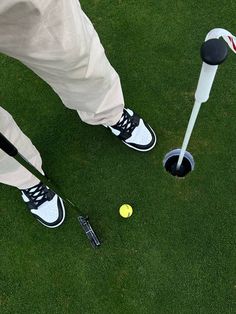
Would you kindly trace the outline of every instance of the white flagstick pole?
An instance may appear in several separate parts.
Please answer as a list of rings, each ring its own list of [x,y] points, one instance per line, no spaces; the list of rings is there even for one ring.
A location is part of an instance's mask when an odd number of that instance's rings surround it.
[[[179,170],[183,160],[193,129],[200,109],[202,103],[206,102],[208,100],[212,86],[218,67],[218,65],[210,65],[203,62],[199,79],[196,92],[195,93],[195,101],[194,105],[188,125],[187,129],[178,160],[177,164],[176,169]],[[223,38],[228,44],[232,50],[236,53],[236,39],[231,33],[226,30],[219,28],[217,28],[210,31],[206,36],[205,41],[222,36]]]
[[[209,65],[204,62],[203,62],[201,71],[198,83],[196,92],[195,93],[195,101],[194,105],[188,125],[184,140],[182,146],[179,158],[176,166],[177,170],[179,170],[183,160],[185,152],[187,148],[193,129],[202,103],[206,102],[208,99],[218,66],[217,65],[215,66]]]

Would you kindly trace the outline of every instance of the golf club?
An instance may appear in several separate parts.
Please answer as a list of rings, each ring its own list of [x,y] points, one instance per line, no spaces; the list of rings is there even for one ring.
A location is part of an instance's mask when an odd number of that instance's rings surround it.
[[[37,178],[50,189],[55,193],[62,198],[62,200],[69,204],[78,214],[80,211],[77,206],[66,197],[61,192],[57,192],[54,186],[51,182],[49,178],[45,176],[38,170],[27,160],[20,154],[15,146],[1,133],[0,134],[0,148],[7,154],[13,158],[17,161]],[[78,220],[82,228],[89,240],[92,246],[95,248],[99,247],[101,245],[100,241],[91,226],[88,217],[86,216],[79,215]]]

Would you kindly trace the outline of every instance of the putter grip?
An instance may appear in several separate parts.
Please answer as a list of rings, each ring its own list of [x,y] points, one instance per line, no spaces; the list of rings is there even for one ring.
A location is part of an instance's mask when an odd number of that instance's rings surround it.
[[[14,157],[15,156],[16,156],[18,152],[15,146],[1,133],[0,134],[0,147],[4,152],[10,156]]]

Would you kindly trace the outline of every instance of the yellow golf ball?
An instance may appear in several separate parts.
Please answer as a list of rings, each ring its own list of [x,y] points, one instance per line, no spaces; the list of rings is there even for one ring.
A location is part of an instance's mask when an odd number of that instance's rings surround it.
[[[124,204],[120,207],[119,211],[120,215],[124,218],[127,218],[131,216],[133,212],[133,211],[132,207],[128,204]]]

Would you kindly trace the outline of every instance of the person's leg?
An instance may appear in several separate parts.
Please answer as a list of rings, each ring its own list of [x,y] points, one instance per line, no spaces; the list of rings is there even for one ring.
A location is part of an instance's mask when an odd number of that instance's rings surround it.
[[[18,150],[24,157],[28,160],[42,173],[42,161],[39,153],[28,137],[23,133],[16,123],[11,115],[7,111],[0,107],[0,131]],[[9,156],[0,149],[0,182],[4,184],[10,185],[18,188],[19,189],[25,189],[33,186],[39,183],[39,180],[36,178],[27,170],[22,166],[13,158]]]
[[[44,225],[51,228],[59,226],[64,221],[65,213],[63,203],[61,199],[46,187],[34,176],[26,169],[22,166],[13,158],[9,156],[0,149],[0,183],[1,183],[16,187],[21,191],[23,200],[24,200],[33,215]],[[16,123],[11,115],[0,106],[0,131],[17,149],[19,153],[23,156],[41,172],[43,173],[42,166],[42,161],[38,151],[27,136],[23,133]]]
[[[60,97],[65,106],[77,110],[82,120],[87,123],[96,125],[100,124],[110,126],[113,133],[121,138],[124,143],[136,149],[145,151],[151,149],[155,144],[155,134],[144,121],[129,111],[124,112],[124,101],[119,76],[108,61],[98,36],[92,24],[82,10],[78,0],[47,0],[43,1],[33,0],[23,1],[9,0],[8,10],[0,3],[0,50],[7,54],[20,60],[30,68],[49,84]]]
[[[66,107],[77,110],[82,120],[90,124],[102,124],[113,125],[118,121],[122,114],[124,103],[119,77],[107,59],[97,34],[92,24],[83,12],[81,8],[78,0],[46,0],[42,1],[34,0],[23,1],[10,0],[6,10],[6,5],[0,3],[0,51],[19,60],[26,65],[36,73],[54,89]]]

